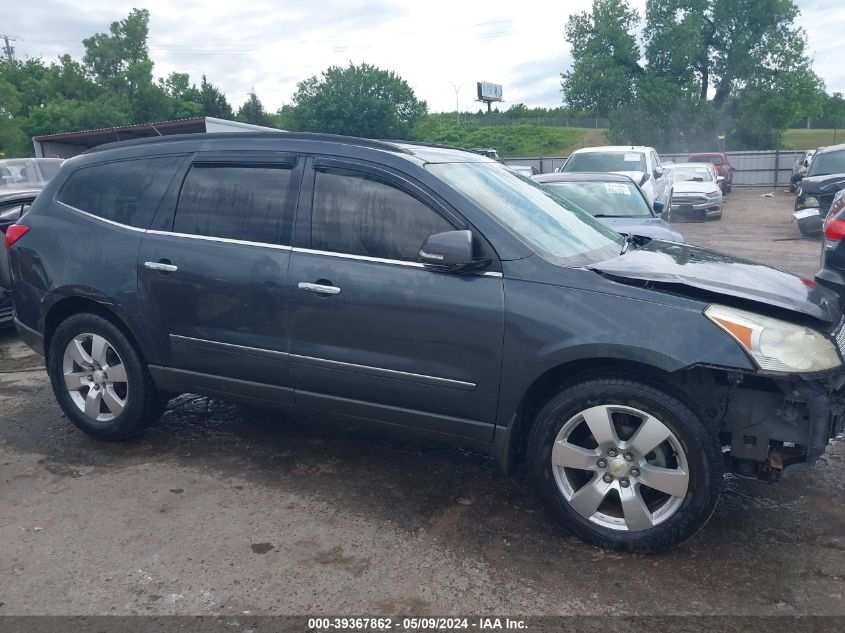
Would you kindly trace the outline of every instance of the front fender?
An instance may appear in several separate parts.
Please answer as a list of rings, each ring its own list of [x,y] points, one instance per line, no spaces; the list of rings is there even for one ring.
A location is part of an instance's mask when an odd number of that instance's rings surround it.
[[[706,303],[651,290],[616,284],[584,271],[569,271],[575,281],[587,279],[593,288],[560,286],[505,279],[506,313],[502,381],[497,424],[508,425],[516,413],[525,394],[534,382],[551,370],[573,362],[618,360],[636,363],[670,373],[696,365],[707,365],[753,371],[754,365],[739,344],[703,315]],[[607,292],[618,288],[618,293]]]

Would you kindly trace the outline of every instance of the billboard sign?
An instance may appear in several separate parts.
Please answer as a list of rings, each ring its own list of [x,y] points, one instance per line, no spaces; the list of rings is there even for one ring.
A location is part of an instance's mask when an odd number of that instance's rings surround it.
[[[490,102],[493,101],[502,101],[502,85],[486,82],[477,82],[477,92],[478,100]]]

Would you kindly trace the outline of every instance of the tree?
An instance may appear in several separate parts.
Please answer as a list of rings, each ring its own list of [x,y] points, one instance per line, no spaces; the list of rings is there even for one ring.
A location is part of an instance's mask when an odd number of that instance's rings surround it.
[[[233,111],[224,94],[216,87],[208,81],[205,74],[203,73],[200,86],[200,96],[201,114],[205,116],[227,119],[233,119],[234,115]]]
[[[566,38],[572,43],[573,70],[564,77],[564,100],[571,105],[612,111],[609,137],[616,142],[635,142],[680,151],[690,149],[716,149],[718,135],[727,133],[732,147],[765,148],[779,146],[782,130],[798,117],[819,114],[824,100],[822,81],[814,74],[805,48],[806,34],[793,23],[799,12],[792,0],[647,0],[643,33],[643,65],[639,64],[640,52],[634,36],[640,20],[623,0],[594,0],[592,13],[573,16],[567,24]]]
[[[238,111],[236,119],[242,122],[265,126],[270,126],[270,121],[261,101],[258,98],[254,90],[249,92],[247,99]]]
[[[626,0],[594,0],[591,13],[584,12],[570,16],[565,29],[565,39],[571,44],[572,70],[562,74],[562,87],[565,104],[576,109],[591,110],[603,116],[631,100],[635,81],[642,72],[639,62],[639,50],[633,32],[639,22],[639,14],[628,5]]]
[[[296,129],[304,131],[318,131],[375,138],[408,138],[413,125],[427,113],[427,104],[417,99],[410,85],[396,74],[365,63],[357,66],[350,63],[347,67],[331,66],[319,76],[313,76],[299,83],[293,99]]]

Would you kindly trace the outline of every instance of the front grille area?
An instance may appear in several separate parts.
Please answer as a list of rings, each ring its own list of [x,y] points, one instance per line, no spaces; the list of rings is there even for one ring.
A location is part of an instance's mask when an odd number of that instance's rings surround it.
[[[703,204],[707,202],[707,197],[700,195],[696,195],[674,194],[672,198],[672,203],[685,204]]]

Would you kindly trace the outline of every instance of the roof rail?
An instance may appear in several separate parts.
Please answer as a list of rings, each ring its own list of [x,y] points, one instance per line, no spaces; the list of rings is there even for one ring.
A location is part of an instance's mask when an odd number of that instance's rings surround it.
[[[396,145],[397,142],[376,140],[350,136],[322,133],[300,132],[228,132],[207,134],[195,133],[167,135],[145,138],[111,142],[88,149],[85,154],[118,147],[125,147],[141,145],[194,140],[219,139],[238,139],[277,138],[281,135],[286,140],[299,140],[340,143],[406,154],[413,154],[410,150]]]

